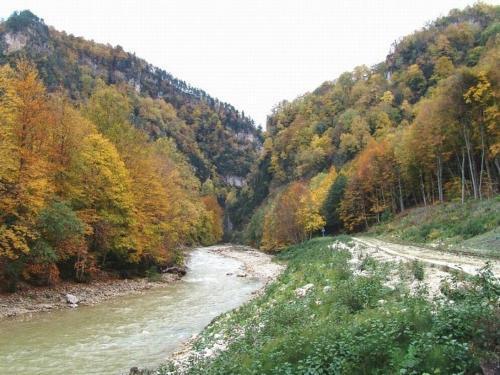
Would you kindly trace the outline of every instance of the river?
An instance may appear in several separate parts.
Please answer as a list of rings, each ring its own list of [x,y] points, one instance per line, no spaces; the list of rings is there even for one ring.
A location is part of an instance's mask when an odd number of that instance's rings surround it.
[[[0,374],[37,374],[41,375],[74,374],[124,374],[131,366],[154,367],[165,361],[166,357],[180,347],[181,343],[200,331],[216,316],[240,305],[251,297],[251,293],[262,286],[262,282],[253,278],[240,278],[226,273],[236,273],[242,265],[239,261],[209,252],[207,248],[200,248],[191,252],[188,263],[188,274],[180,281],[161,288],[148,291],[144,294],[122,297],[94,306],[82,306],[76,309],[69,309],[37,314],[27,318],[8,319],[0,322]]]

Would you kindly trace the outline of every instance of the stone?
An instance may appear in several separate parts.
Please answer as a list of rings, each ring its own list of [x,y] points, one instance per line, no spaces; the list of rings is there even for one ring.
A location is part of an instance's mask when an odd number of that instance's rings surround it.
[[[326,286],[323,288],[323,292],[326,293],[330,292],[332,289],[332,287],[330,286]]]
[[[180,276],[182,276],[186,275],[187,271],[185,267],[179,267],[175,266],[173,267],[168,267],[160,266],[159,269],[161,273],[169,273],[176,274]]]
[[[247,277],[247,274],[245,273],[239,273],[238,272],[237,277]]]
[[[78,297],[74,296],[76,295],[70,294],[69,293],[65,295],[66,300],[68,304],[73,305],[77,305],[79,301]]]
[[[500,366],[499,362],[491,359],[489,360],[484,359],[480,361],[480,366],[482,371],[484,375],[495,375],[500,373]]]
[[[300,288],[297,288],[295,291],[296,296],[301,298],[306,296],[309,291],[313,288],[314,288],[314,284],[310,283],[311,284],[307,284]]]

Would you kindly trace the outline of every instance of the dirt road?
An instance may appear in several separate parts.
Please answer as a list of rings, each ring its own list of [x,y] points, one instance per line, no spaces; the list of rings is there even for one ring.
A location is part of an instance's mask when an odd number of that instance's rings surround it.
[[[442,252],[421,247],[397,244],[386,242],[378,239],[363,237],[353,237],[355,241],[366,246],[378,249],[380,256],[387,260],[394,259],[396,260],[401,259],[418,260],[426,264],[460,270],[469,274],[475,274],[486,264],[486,259],[467,255],[457,254]],[[500,261],[496,260],[490,260],[493,272],[496,277],[500,277]]]

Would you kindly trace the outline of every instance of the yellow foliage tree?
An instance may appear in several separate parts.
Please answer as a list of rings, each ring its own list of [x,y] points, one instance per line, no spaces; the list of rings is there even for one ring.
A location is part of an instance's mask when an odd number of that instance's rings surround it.
[[[47,103],[47,98],[44,87],[39,79],[35,68],[26,61],[20,60],[15,70],[4,66],[0,71],[0,118],[1,122],[0,133],[0,152],[2,157],[0,161],[0,257],[15,259],[21,255],[29,253],[29,242],[38,236],[34,227],[37,214],[44,205],[46,200],[53,188],[48,177],[50,166],[46,157],[48,149],[48,143],[44,133],[50,130],[51,123]]]
[[[89,240],[92,248],[99,249],[104,264],[108,254],[113,253],[125,260],[138,261],[140,255],[130,233],[136,221],[134,202],[129,174],[115,147],[107,140],[98,134],[91,134],[82,140],[82,145],[80,153],[74,162],[71,172],[71,180],[72,184],[70,195],[73,206],[90,229]]]

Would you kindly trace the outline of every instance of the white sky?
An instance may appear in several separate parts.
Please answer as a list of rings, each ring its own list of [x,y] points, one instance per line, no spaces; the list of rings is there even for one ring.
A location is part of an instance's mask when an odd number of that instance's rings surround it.
[[[0,5],[0,17],[6,18],[15,10],[29,9],[57,29],[103,43],[117,44],[193,85],[203,89],[211,95],[230,103],[255,119],[256,123],[265,125],[266,116],[274,105],[284,99],[290,100],[308,91],[312,91],[324,81],[334,79],[341,73],[362,64],[371,65],[383,61],[393,41],[417,29],[453,8],[462,8],[475,1],[467,0],[231,0],[1,0]],[[489,0],[488,3],[498,4],[500,0]]]

